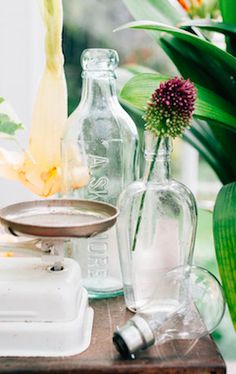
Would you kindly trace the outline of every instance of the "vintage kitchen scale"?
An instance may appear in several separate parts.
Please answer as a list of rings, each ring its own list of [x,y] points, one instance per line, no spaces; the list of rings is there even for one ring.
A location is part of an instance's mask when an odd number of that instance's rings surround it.
[[[81,275],[80,268],[77,262],[69,258],[64,258],[64,243],[72,238],[90,237],[107,230],[115,224],[118,213],[117,209],[111,205],[95,201],[58,199],[60,200],[41,200],[18,203],[11,205],[0,210],[0,220],[5,229],[14,236],[38,238],[36,246],[41,249],[42,253],[41,257],[26,257],[0,258],[0,356],[65,356],[77,354],[85,350],[90,345],[93,317],[93,310],[88,304],[88,296],[86,291],[81,285]]]

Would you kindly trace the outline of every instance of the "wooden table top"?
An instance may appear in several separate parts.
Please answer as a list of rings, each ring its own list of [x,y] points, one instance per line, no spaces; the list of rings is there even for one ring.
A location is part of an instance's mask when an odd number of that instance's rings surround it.
[[[86,351],[79,355],[63,358],[0,358],[0,374],[11,373],[31,374],[34,373],[48,373],[53,374],[58,373],[65,374],[88,373],[139,374],[143,373],[150,374],[193,374],[197,373],[202,374],[221,374],[226,373],[226,369],[224,361],[215,344],[210,337],[205,337],[200,339],[194,344],[190,341],[174,341],[166,343],[158,347],[155,346],[138,354],[135,360],[123,360],[116,351],[113,345],[112,340],[113,333],[117,326],[123,324],[132,314],[126,310],[122,296],[113,299],[93,300],[90,304],[94,309],[95,315],[92,338],[90,346]]]

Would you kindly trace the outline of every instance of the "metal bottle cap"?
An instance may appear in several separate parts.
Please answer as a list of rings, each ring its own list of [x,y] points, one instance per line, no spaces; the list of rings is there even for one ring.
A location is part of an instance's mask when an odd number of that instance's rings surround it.
[[[145,349],[154,344],[155,340],[153,332],[150,327],[147,321],[143,317],[136,315],[128,321],[124,326],[120,328],[114,333],[113,338],[113,342],[116,348],[123,357],[132,357],[133,354],[142,349]]]

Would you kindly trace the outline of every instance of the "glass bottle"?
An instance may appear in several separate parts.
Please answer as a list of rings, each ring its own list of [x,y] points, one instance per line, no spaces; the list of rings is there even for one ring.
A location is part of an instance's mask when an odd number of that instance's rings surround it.
[[[136,174],[139,170],[138,159],[138,136],[136,127],[133,121],[120,105],[117,98],[115,69],[118,65],[118,55],[116,51],[109,49],[86,49],[81,57],[83,71],[82,75],[83,81],[81,102],[76,110],[70,116],[62,142],[62,156],[64,187],[67,197],[79,198],[102,201],[116,205],[118,197],[123,189],[136,178]],[[73,255],[79,262],[82,269],[83,283],[87,289],[90,296],[95,298],[116,296],[123,293],[116,233],[117,229],[113,228],[107,232],[89,239],[82,239],[74,246]],[[83,148],[86,155],[90,176],[89,183],[83,188],[71,187],[68,171],[72,170],[76,157],[71,156],[71,150]],[[78,171],[78,180],[81,176]]]
[[[222,288],[216,277],[205,269],[199,267],[186,265],[175,268],[164,274],[160,281],[160,284],[156,284],[156,291],[149,302],[137,311],[137,314],[133,317],[123,326],[118,328],[113,337],[113,341],[117,349],[123,356],[130,357],[141,349],[145,349],[154,344],[162,344],[168,341],[180,339],[190,340],[190,344],[185,344],[185,355],[195,346],[196,340],[214,331],[222,319],[225,311],[225,303]],[[159,288],[165,288],[165,298],[174,301],[172,308],[163,308],[163,300],[159,298]],[[160,313],[160,302],[162,311]]]
[[[120,214],[118,218],[117,227],[119,250],[126,306],[132,311],[136,311],[151,298],[158,281],[168,270],[180,265],[191,264],[192,260],[195,239],[197,219],[197,211],[194,197],[187,187],[171,178],[170,165],[170,156],[172,149],[171,138],[164,138],[160,140],[158,151],[156,152],[158,139],[149,132],[145,132],[145,167],[143,179],[130,184],[121,194],[118,204]],[[165,298],[165,289],[159,288],[159,294]]]

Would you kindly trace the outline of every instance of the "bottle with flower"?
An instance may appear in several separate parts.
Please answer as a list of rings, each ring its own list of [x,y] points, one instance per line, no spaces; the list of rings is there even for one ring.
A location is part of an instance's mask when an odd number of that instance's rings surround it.
[[[163,273],[174,267],[192,263],[197,221],[197,213],[195,199],[190,190],[183,184],[171,178],[170,158],[172,149],[172,139],[182,135],[185,129],[190,126],[196,95],[195,87],[190,81],[175,77],[163,83],[156,89],[147,105],[144,117],[145,123],[145,168],[143,178],[129,185],[121,194],[118,205],[120,212],[117,226],[119,250],[126,306],[133,312],[150,300]],[[164,299],[165,290],[160,288],[159,297]]]

